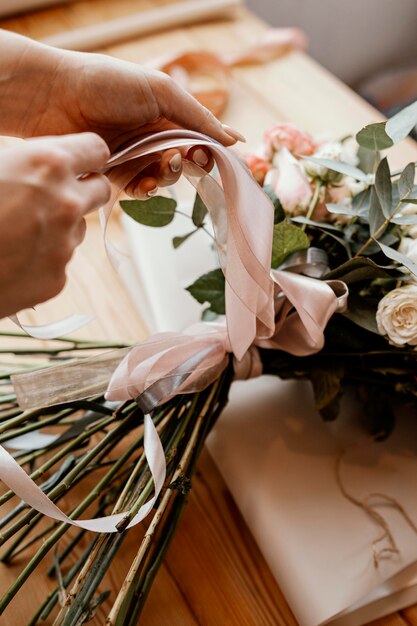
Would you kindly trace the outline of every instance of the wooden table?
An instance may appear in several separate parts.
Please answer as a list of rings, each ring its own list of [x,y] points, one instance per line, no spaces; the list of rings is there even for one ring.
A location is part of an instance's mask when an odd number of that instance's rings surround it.
[[[297,626],[294,618],[207,452],[201,458],[185,515],[152,591],[141,622],[146,626]],[[376,111],[307,56],[296,52],[281,60],[262,66],[249,66],[235,70],[231,84],[231,100],[223,120],[242,131],[248,139],[248,150],[256,146],[263,131],[278,120],[290,120],[309,131],[337,138],[380,118]],[[33,322],[51,320],[74,311],[95,314],[96,320],[78,334],[83,337],[119,340],[141,339],[146,332],[131,302],[105,257],[98,222],[93,216],[89,221],[88,237],[71,264],[69,282],[63,294],[24,318]],[[211,23],[174,30],[114,46],[105,52],[139,63],[176,49],[238,50],[255,40],[266,26],[242,8],[238,20]],[[33,37],[42,37],[70,28],[164,4],[173,0],[88,0],[3,21],[0,26]],[[47,559],[7,611],[2,621],[3,626],[25,626],[35,607],[45,596],[50,583],[45,577],[45,571],[51,560]],[[104,588],[118,588],[140,538],[141,528],[131,530]],[[417,606],[374,622],[374,626],[417,625]],[[410,140],[390,152],[396,168],[417,159],[417,148]],[[11,566],[0,566],[1,592],[7,588],[24,562]],[[93,622],[96,626],[104,623],[108,604],[100,609]],[[115,219],[111,226],[112,237],[119,238],[123,235]],[[73,495],[62,503],[68,511],[74,504]],[[10,323],[2,321],[1,328],[8,328]]]

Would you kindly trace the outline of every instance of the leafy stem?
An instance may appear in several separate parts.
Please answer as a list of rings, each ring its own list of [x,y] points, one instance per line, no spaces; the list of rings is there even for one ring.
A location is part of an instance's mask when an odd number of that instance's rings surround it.
[[[323,186],[323,182],[321,180],[317,180],[312,198],[308,207],[306,215],[306,220],[310,220],[318,203],[320,191]],[[302,230],[305,231],[307,225],[305,222],[301,227]]]
[[[399,210],[402,206],[403,200],[408,198],[413,190],[410,190],[397,204],[392,212],[376,230],[374,234],[370,236],[367,240],[355,255],[354,258],[361,256],[368,247],[383,233],[386,228],[391,222]]]

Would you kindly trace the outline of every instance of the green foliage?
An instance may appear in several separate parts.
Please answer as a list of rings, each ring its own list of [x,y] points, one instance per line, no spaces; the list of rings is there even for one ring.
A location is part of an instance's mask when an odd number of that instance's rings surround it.
[[[340,398],[342,391],[341,381],[344,373],[342,368],[338,367],[325,368],[313,368],[310,375],[313,387],[315,403],[316,408],[320,413],[325,421],[332,421],[337,417],[340,407]]]
[[[207,302],[210,306],[205,310],[220,315],[225,313],[225,279],[221,269],[215,269],[201,276],[191,285],[186,288],[189,292],[199,303],[203,304]]]
[[[414,187],[415,167],[415,162],[410,162],[404,169],[401,174],[398,183],[399,195],[401,199],[407,196],[412,193]]]
[[[361,182],[368,183],[368,175],[358,168],[347,163],[330,159],[314,157],[315,156],[305,156],[304,159],[311,161],[319,165],[331,170],[351,177]]]
[[[326,280],[335,279],[342,280],[348,285],[353,283],[365,281],[371,281],[377,278],[388,278],[391,276],[390,269],[376,264],[373,260],[363,257],[356,257],[358,258],[353,258],[340,265],[328,273],[325,277]]]
[[[177,204],[175,200],[166,197],[156,196],[145,201],[139,200],[121,200],[120,205],[124,212],[137,222],[144,225],[154,227],[162,227],[167,225],[174,219]]]
[[[382,241],[376,241],[384,254],[390,259],[395,261],[406,268],[415,276],[417,276],[417,264],[413,263],[408,257],[394,249],[388,246],[380,242]]]
[[[277,224],[285,219],[285,213],[281,203],[270,185],[265,185],[263,188],[264,192],[269,196],[274,206],[274,224]]]
[[[197,228],[201,228],[204,224],[204,220],[208,212],[208,209],[199,195],[200,194],[196,194],[195,200],[192,213],[192,222]]]
[[[298,227],[285,221],[282,221],[274,226],[272,253],[271,267],[276,268],[283,263],[288,256],[294,252],[306,249],[309,247],[310,243],[309,239],[305,232]]]
[[[417,100],[400,111],[387,121],[385,128],[386,133],[392,139],[393,143],[397,143],[406,137],[417,124]]]
[[[390,136],[386,133],[385,126],[385,122],[381,122],[379,123],[369,124],[356,134],[357,143],[362,147],[375,152],[386,149],[392,146],[394,143]]]
[[[381,160],[378,166],[375,177],[375,191],[379,201],[380,208],[385,218],[390,217],[392,210],[392,187],[390,171],[387,159],[385,158]]]
[[[173,246],[176,249],[182,245],[188,238],[196,232],[198,231],[198,228],[197,228],[181,236],[177,236],[172,239]]]

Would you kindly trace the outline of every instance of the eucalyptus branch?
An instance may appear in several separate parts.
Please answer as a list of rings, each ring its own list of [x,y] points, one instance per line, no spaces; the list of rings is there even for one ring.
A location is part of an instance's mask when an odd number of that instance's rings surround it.
[[[394,209],[391,213],[385,220],[377,229],[373,235],[367,240],[353,258],[356,258],[362,255],[365,250],[383,233],[386,228],[391,222],[402,206],[403,200],[409,197],[413,190],[409,190],[409,191],[398,203]]]

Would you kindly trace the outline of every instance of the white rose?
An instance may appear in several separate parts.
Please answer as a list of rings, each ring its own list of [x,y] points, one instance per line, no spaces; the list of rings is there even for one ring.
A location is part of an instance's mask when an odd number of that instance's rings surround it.
[[[376,317],[377,324],[379,332],[383,335],[387,335],[391,343],[396,346],[401,347],[407,344],[413,346],[417,345],[417,284],[410,284],[391,291],[379,302]]]
[[[409,237],[402,237],[398,250],[400,253],[405,255],[408,259],[417,264],[417,242],[415,238]]]
[[[351,194],[352,197],[354,197],[363,191],[368,187],[368,184],[364,182],[360,181],[357,180],[352,177],[348,176],[346,176],[344,180],[344,184],[348,189]]]

